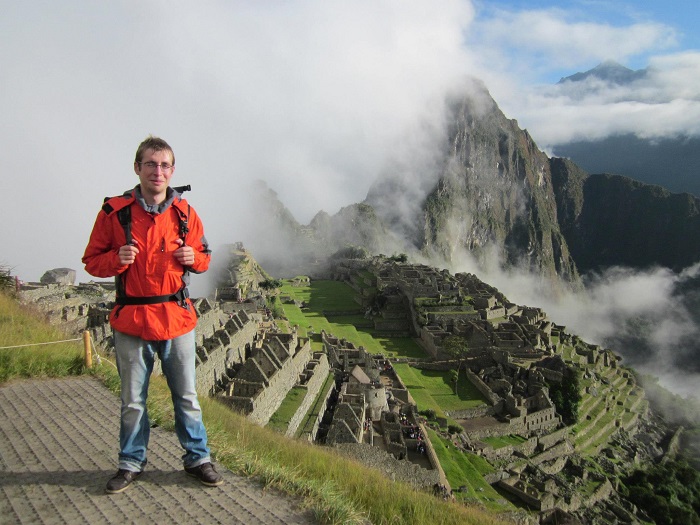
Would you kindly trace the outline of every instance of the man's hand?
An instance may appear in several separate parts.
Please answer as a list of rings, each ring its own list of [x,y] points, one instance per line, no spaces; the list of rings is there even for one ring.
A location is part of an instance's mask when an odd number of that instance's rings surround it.
[[[135,260],[135,258],[139,251],[137,247],[133,245],[125,245],[119,248],[118,254],[121,265],[128,265],[132,264]]]
[[[177,239],[177,243],[181,246],[173,254],[176,259],[181,265],[186,266],[190,266],[194,264],[195,258],[194,249],[190,246],[185,245],[183,239]]]

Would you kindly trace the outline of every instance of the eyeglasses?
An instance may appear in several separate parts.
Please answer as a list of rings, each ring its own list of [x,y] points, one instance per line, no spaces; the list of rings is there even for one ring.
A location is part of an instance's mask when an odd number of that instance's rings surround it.
[[[172,170],[174,166],[170,164],[166,163],[161,163],[159,164],[152,161],[147,161],[145,162],[138,162],[138,164],[146,167],[150,170],[155,170],[158,168],[165,172]]]

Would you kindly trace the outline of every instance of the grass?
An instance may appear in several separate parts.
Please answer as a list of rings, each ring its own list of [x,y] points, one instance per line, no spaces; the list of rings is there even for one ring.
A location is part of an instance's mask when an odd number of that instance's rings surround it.
[[[344,338],[357,346],[362,346],[369,352],[375,354],[383,354],[388,357],[425,358],[425,352],[415,340],[409,337],[388,338],[374,335],[374,322],[357,313],[347,314],[347,312],[356,312],[362,308],[353,300],[354,290],[345,283],[333,281],[312,281],[309,286],[292,286],[292,280],[285,280],[280,294],[290,296],[299,301],[304,301],[308,307],[302,309],[293,304],[283,304],[283,308],[290,325],[297,325],[301,335],[305,337],[310,329],[318,333],[323,329],[339,338]]]
[[[277,432],[258,426],[214,400],[201,395],[200,400],[213,454],[217,462],[234,471],[261,481],[267,486],[275,487],[295,496],[306,507],[311,509],[321,524],[364,524],[368,521],[374,524],[421,524],[425,523],[491,525],[503,523],[496,514],[450,502],[444,502],[427,493],[418,491],[405,484],[391,481],[378,471],[370,469],[343,457],[329,449],[286,438]],[[18,377],[42,377],[84,373],[81,343],[76,342],[52,346],[50,351],[37,347],[2,352],[3,358],[0,364],[0,376],[3,382]],[[64,334],[46,324],[41,317],[21,307],[12,299],[0,294],[0,345],[6,346],[66,338]],[[165,428],[173,429],[172,403],[167,385],[162,377],[154,377],[150,384],[148,408],[153,422]],[[92,371],[115,393],[119,388],[119,379],[113,366],[104,364]]]
[[[375,337],[384,350],[385,355],[389,357],[426,358],[425,352],[421,346],[417,344],[415,340],[409,337],[390,338],[382,337]]]
[[[353,289],[347,284],[337,281],[314,281],[308,286],[292,286],[291,280],[286,280],[280,290],[281,295],[288,294],[298,300],[304,301],[309,305],[310,311],[322,316],[326,312],[343,312],[358,311],[362,308],[353,299],[354,293]]]
[[[487,437],[480,440],[490,445],[495,449],[501,448],[509,445],[516,446],[526,441],[524,437],[516,435],[507,435],[509,436],[491,437]]]
[[[409,391],[415,402],[419,411],[433,410],[438,417],[446,417],[442,408],[433,397],[430,392],[423,384],[418,370],[413,368],[406,364],[402,363],[397,363],[393,365],[397,374],[402,380]]]
[[[420,412],[431,408],[438,417],[446,417],[445,412],[482,406],[486,403],[482,395],[462,373],[458,382],[457,394],[454,393],[453,387],[449,380],[449,372],[417,369],[403,363],[394,363],[394,368],[397,374],[401,378],[414,400]]]
[[[323,408],[329,391],[334,385],[334,376],[329,374],[316,399],[310,408],[301,424],[300,424],[295,437],[299,437],[303,435],[312,433],[315,423],[318,419]]]
[[[448,440],[440,436],[432,430],[428,430],[428,435],[456,497],[464,502],[471,503],[477,502],[489,509],[495,511],[503,511],[512,510],[513,506],[506,500],[502,498],[499,493],[484,480],[483,474],[494,471],[484,459],[460,451]],[[461,486],[462,490],[458,490]]]
[[[84,352],[82,341],[74,341],[46,344],[52,342],[75,338],[46,323],[40,314],[31,307],[21,305],[13,298],[0,292],[0,347],[14,347],[18,345],[33,345],[0,349],[0,384],[16,377],[55,377],[80,374],[84,372],[83,356]]]
[[[276,412],[271,417],[267,425],[267,427],[282,433],[285,433],[292,418],[301,405],[309,390],[301,387],[295,387],[290,390],[282,403]]]
[[[486,404],[486,400],[477,388],[467,379],[466,374],[462,371],[457,382],[457,393],[455,394],[453,386],[449,379],[450,375],[448,371],[416,370],[417,374],[423,385],[430,393],[435,400],[444,410],[451,411],[478,407]]]

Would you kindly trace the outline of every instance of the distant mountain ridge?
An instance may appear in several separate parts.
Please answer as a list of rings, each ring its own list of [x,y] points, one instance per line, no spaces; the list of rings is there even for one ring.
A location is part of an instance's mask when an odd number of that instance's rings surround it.
[[[552,145],[551,150],[554,156],[569,158],[590,173],[613,173],[623,175],[646,183],[659,185],[675,192],[687,192],[700,196],[700,138],[685,136],[666,138],[644,139],[630,133],[608,137],[598,140],[584,140]],[[606,61],[590,70],[562,78],[557,84],[563,87],[567,84],[580,85],[590,79],[595,79],[611,84],[624,85],[648,78],[649,69],[632,70],[614,61]],[[578,90],[575,95],[580,97],[582,92]],[[593,84],[589,90],[597,89]]]
[[[602,63],[588,71],[576,73],[572,75],[561,78],[558,84],[562,84],[566,82],[580,82],[592,77],[601,80],[617,84],[626,84],[643,78],[647,76],[648,69],[634,70],[630,69],[613,60],[609,60]]]
[[[646,184],[623,176],[606,174],[589,175],[566,159],[552,158],[552,175],[557,201],[559,224],[578,269],[581,273],[613,266],[640,268],[663,266],[678,271],[700,260],[700,199],[687,193],[675,194],[659,186]]]
[[[553,146],[552,151],[555,156],[569,158],[590,173],[613,173],[623,175],[650,184],[660,185],[674,192],[687,192],[700,197],[700,138],[684,137],[654,140],[642,139],[631,134],[626,134],[595,141],[579,141]]]

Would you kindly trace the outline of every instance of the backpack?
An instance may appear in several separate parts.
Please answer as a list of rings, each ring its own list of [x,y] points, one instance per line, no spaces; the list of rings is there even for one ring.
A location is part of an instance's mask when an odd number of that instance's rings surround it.
[[[186,279],[183,279],[183,286],[174,294],[156,296],[140,297],[126,296],[125,292],[126,288],[124,282],[126,275],[122,274],[115,277],[116,285],[116,304],[122,307],[126,305],[139,305],[156,304],[174,301],[178,302],[182,306],[186,308],[188,307],[186,300],[189,296],[189,292],[186,285]],[[131,205],[127,205],[117,210],[117,216],[124,231],[127,245],[133,244],[133,239],[131,231]],[[186,214],[176,206],[173,208],[177,211],[179,222],[179,236],[185,244],[187,232],[189,232],[188,223],[188,219],[190,207],[188,202],[188,213]],[[106,214],[111,214],[115,209],[107,202],[113,197],[105,197],[102,209]],[[186,185],[172,188],[180,194],[191,189],[191,185]],[[185,268],[183,276],[185,277],[189,274],[189,270]],[[131,190],[123,195],[126,197]]]

